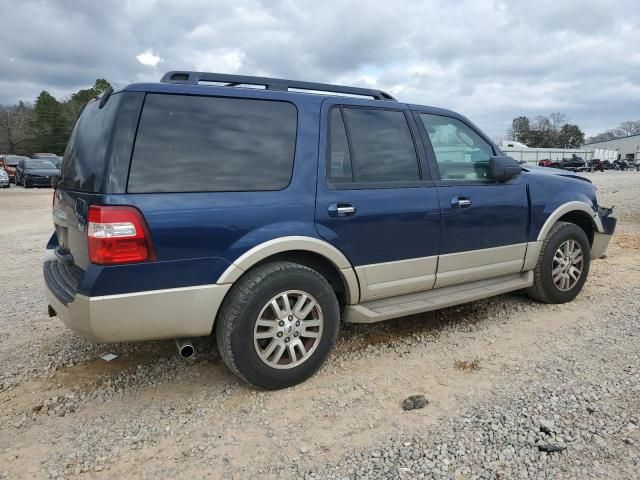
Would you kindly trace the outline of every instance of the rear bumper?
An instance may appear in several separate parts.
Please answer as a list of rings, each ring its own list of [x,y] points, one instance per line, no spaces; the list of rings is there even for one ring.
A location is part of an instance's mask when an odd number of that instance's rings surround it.
[[[66,326],[88,340],[106,343],[165,339],[186,337],[205,336],[211,333],[218,309],[231,285],[208,285],[103,296],[89,297],[82,294],[73,292],[67,298],[61,294],[60,280],[46,272],[48,261],[45,265],[45,278],[47,294],[50,305]]]

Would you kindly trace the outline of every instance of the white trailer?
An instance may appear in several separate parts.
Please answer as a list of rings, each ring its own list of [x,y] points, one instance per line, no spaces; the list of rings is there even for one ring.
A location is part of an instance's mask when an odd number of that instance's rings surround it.
[[[593,156],[592,158],[601,160],[602,161],[608,160],[608,161],[612,162],[618,159],[619,154],[618,150],[613,150],[598,148],[593,148]]]

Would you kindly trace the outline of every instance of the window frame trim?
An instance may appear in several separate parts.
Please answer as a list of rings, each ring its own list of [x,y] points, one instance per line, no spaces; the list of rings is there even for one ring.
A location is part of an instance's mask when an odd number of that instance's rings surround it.
[[[158,92],[145,92],[145,96],[139,114],[135,131],[135,137],[132,145],[128,171],[127,172],[125,193],[139,195],[175,194],[218,193],[222,194],[229,193],[280,192],[290,188],[293,182],[298,146],[300,122],[300,111],[295,102],[289,100],[283,99],[259,98],[253,97],[217,95]],[[210,98],[232,99],[239,100],[269,102],[286,103],[292,105],[295,111],[295,129],[294,144],[290,175],[287,183],[284,187],[277,189],[226,190],[178,190],[150,192],[133,192],[129,190],[129,186],[136,145],[138,140],[145,105],[150,95]]]
[[[325,167],[325,187],[329,190],[353,190],[378,189],[417,188],[427,186],[433,186],[434,183],[428,170],[426,173],[429,178],[425,178],[425,173],[422,159],[425,152],[420,150],[421,143],[418,138],[420,134],[415,128],[414,120],[410,111],[406,108],[398,108],[383,106],[360,105],[345,103],[337,103],[329,106],[326,116],[327,128],[326,144]],[[331,143],[331,115],[334,109],[339,109],[344,128],[346,133],[352,169],[352,180],[353,178],[353,152],[351,140],[351,135],[344,116],[344,108],[371,110],[389,111],[402,113],[404,117],[411,136],[416,160],[418,168],[419,179],[412,181],[366,182],[336,183],[330,181]]]

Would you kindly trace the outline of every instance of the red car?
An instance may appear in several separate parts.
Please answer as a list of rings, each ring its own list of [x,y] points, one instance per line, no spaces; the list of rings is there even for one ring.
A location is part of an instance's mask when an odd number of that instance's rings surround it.
[[[553,161],[549,159],[543,159],[538,162],[538,166],[545,167],[560,168],[560,163],[556,161]]]
[[[21,156],[15,155],[6,155],[0,158],[0,166],[4,168],[8,174],[10,182],[14,182],[15,184],[16,167],[19,162],[24,159],[28,159],[28,157]]]

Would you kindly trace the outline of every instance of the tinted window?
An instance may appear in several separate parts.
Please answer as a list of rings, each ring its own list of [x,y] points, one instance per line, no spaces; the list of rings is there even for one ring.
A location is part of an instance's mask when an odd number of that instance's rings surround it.
[[[241,191],[262,190],[278,190],[287,186],[291,178],[296,138],[297,112],[292,104],[283,102],[228,98],[149,94],[145,101],[135,144],[127,191],[135,192]]]
[[[73,190],[92,192],[98,192],[100,188],[107,166],[111,136],[117,111],[124,94],[118,93],[111,96],[101,110],[98,101],[92,101],[85,106],[75,126],[66,148],[62,164],[60,186]]]
[[[351,159],[346,132],[340,109],[335,108],[331,110],[330,119],[330,152],[328,177],[330,182],[335,183],[348,183],[353,182]]]
[[[454,118],[443,116],[427,114],[421,114],[420,116],[428,135],[435,154],[440,174],[442,180],[483,180],[487,178],[488,164],[490,158],[493,154],[493,150],[490,144],[466,124]]]
[[[350,138],[352,177],[354,182],[366,183],[375,182],[408,182],[420,180],[419,167],[414,145],[407,121],[403,112],[374,109],[354,108],[343,108],[343,112],[345,124]],[[333,169],[332,162],[329,169]]]

